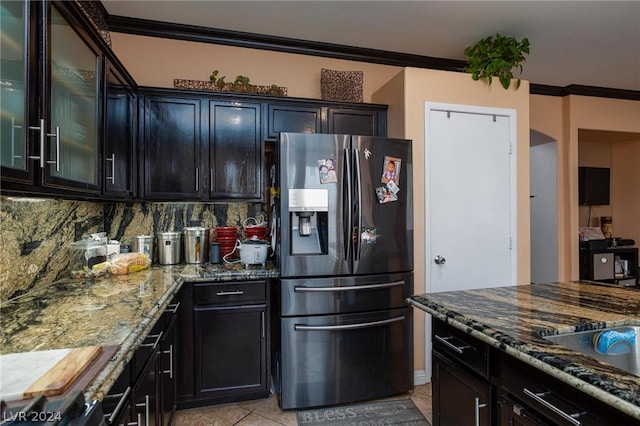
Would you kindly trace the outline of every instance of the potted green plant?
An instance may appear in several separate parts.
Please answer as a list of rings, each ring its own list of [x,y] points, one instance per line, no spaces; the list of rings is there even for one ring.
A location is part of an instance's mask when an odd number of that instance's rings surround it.
[[[490,86],[493,77],[497,77],[504,88],[508,89],[513,78],[513,69],[515,68],[521,73],[523,68],[522,63],[526,61],[525,55],[529,55],[529,39],[523,38],[519,41],[512,37],[496,34],[495,38],[491,36],[482,39],[472,46],[465,48],[464,53],[468,60],[468,64],[464,71],[471,73],[474,80],[482,79],[487,80]],[[516,84],[516,89],[520,87],[521,81],[518,77]]]

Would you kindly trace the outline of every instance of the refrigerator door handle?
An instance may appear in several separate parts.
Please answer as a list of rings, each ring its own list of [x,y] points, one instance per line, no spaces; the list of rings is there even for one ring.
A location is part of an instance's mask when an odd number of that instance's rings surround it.
[[[385,288],[399,286],[405,286],[405,281],[403,280],[387,283],[366,285],[356,286],[332,287],[316,287],[294,286],[294,292],[336,292],[358,290],[367,290]]]
[[[349,149],[344,149],[343,168],[343,211],[343,230],[344,252],[344,260],[347,261],[350,259],[352,246],[351,239],[351,226],[352,228],[351,217],[352,189],[351,186],[351,167],[349,155]]]
[[[374,327],[393,323],[402,321],[406,320],[404,316],[400,316],[385,320],[375,321],[365,323],[361,323],[346,325],[324,326],[311,326],[303,324],[298,324],[294,325],[294,330],[299,331],[324,331],[341,330],[345,330],[365,328]]]
[[[359,150],[355,148],[353,149],[354,165],[354,175],[355,195],[353,215],[354,219],[353,229],[354,247],[354,261],[359,260],[361,244],[360,231],[362,220],[361,198],[362,194],[359,156]]]

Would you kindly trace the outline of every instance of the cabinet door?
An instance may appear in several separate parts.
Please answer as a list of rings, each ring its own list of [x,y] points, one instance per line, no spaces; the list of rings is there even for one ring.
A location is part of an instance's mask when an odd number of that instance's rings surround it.
[[[106,87],[104,156],[104,193],[109,195],[127,197],[135,196],[135,178],[134,167],[137,167],[135,148],[136,132],[136,96],[130,85],[114,64],[107,63],[106,72]]]
[[[159,353],[156,349],[154,352],[133,391],[133,419],[137,425],[152,426],[158,426],[160,417],[158,411],[159,386],[157,380],[159,373]]]
[[[21,183],[33,184],[37,163],[33,160],[28,160],[29,156],[37,155],[28,142],[32,136],[28,126],[37,123],[39,117],[36,110],[37,79],[31,76],[37,71],[37,58],[34,53],[34,48],[37,44],[34,6],[36,2],[14,1],[3,1],[0,17],[0,26],[2,33],[0,40],[0,58],[2,62],[0,69],[0,79],[3,83],[0,87],[0,163],[3,180],[9,180]]]
[[[43,175],[43,186],[76,188],[84,191],[101,192],[101,165],[98,160],[101,153],[99,142],[101,128],[99,124],[101,115],[99,83],[101,79],[100,68],[101,58],[99,49],[86,38],[82,37],[56,7],[47,1],[50,26],[50,32],[46,33],[49,38],[45,46],[51,46],[47,54],[48,78],[41,96],[42,105],[48,106],[48,111],[44,112],[46,140],[44,153],[46,162]]]
[[[264,145],[261,139],[260,128],[261,105],[252,103],[209,101],[209,197],[213,199],[240,199],[261,201],[263,193]]]
[[[386,126],[382,123],[377,110],[368,110],[333,108],[328,108],[327,113],[327,133],[360,135],[367,136],[386,136]]]
[[[477,378],[454,364],[434,355],[433,360],[433,417],[434,426],[491,425],[491,388],[489,384]]]
[[[267,394],[266,343],[266,305],[232,306],[219,307],[211,306],[195,307],[195,311],[196,385],[196,396],[200,398],[223,396],[232,396],[261,391]]]
[[[280,132],[313,133],[322,133],[322,108],[319,106],[306,106],[282,104],[267,104],[267,119],[265,135],[265,139],[277,140]]]
[[[144,134],[143,138],[144,160],[144,194],[147,199],[198,199],[200,195],[200,156],[201,142],[200,109],[200,100],[196,99],[147,96],[144,101]]]
[[[161,388],[160,411],[162,415],[162,420],[159,424],[166,426],[171,424],[176,409],[177,401],[177,364],[176,327],[177,311],[179,307],[180,303],[174,300],[172,304],[168,306],[163,316],[166,317],[167,323],[160,344],[160,382]]]

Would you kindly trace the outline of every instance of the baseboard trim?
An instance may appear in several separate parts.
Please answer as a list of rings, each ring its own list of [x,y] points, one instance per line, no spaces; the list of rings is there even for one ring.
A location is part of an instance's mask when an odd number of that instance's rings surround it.
[[[414,371],[414,386],[423,385],[427,383],[428,383],[426,372],[425,370],[417,370],[419,371]],[[430,377],[429,380],[430,382]]]

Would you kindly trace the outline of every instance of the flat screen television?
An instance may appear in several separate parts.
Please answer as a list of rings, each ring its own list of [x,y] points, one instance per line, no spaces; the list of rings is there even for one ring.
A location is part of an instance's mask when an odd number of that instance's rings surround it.
[[[610,205],[610,168],[588,167],[579,167],[579,205]]]

